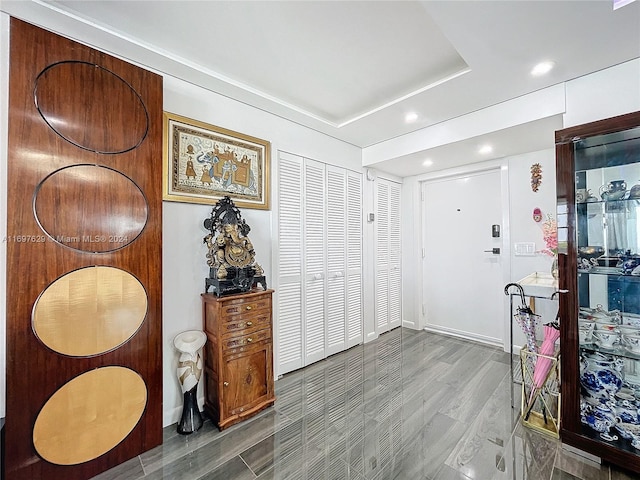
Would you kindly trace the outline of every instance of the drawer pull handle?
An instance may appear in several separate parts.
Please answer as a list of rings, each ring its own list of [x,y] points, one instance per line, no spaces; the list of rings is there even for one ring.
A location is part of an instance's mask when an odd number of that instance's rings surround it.
[[[225,387],[229,386],[229,382],[225,382],[227,381],[223,382],[223,384]]]
[[[252,342],[252,338],[250,337],[248,338],[247,339],[247,343],[251,343]]]
[[[252,308],[252,306],[248,305],[246,306],[246,310],[251,310]]]
[[[247,322],[246,323],[247,326],[251,326],[254,324],[250,321],[249,321]]]

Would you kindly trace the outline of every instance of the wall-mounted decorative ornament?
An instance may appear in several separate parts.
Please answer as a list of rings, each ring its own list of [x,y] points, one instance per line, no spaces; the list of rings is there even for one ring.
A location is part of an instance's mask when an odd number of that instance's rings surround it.
[[[211,286],[212,292],[218,296],[249,291],[258,284],[267,289],[266,281],[262,267],[255,262],[255,254],[252,243],[247,236],[251,229],[242,218],[239,210],[228,195],[219,200],[213,209],[210,217],[204,220],[204,227],[211,232],[203,239],[208,248],[207,263],[210,268],[209,278],[205,279],[205,294]]]
[[[542,166],[538,163],[536,163],[531,166],[531,187],[533,192],[537,192],[542,182]]]
[[[537,223],[539,223],[542,219],[542,214],[541,209],[536,207],[533,211],[533,220]]]

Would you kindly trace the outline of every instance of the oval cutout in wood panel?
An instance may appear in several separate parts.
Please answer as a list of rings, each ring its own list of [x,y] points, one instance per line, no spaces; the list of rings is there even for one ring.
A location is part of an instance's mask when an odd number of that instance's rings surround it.
[[[38,454],[48,462],[59,465],[75,465],[92,460],[104,454],[122,442],[138,423],[144,412],[147,401],[147,389],[144,381],[139,374],[128,368],[116,366],[109,366],[95,369],[80,375],[66,383],[53,394],[38,413],[33,430],[33,443]]]
[[[113,72],[97,64],[79,61],[65,61],[50,65],[41,72],[36,79],[34,93],[35,104],[43,119],[60,137],[81,148],[101,154],[112,154],[123,153],[138,147],[146,137],[149,127],[149,114],[140,96],[130,84]],[[102,92],[111,92],[107,96]]]
[[[60,277],[48,286],[36,300],[32,314],[32,328],[38,339],[53,351],[65,355],[77,357],[86,357],[98,355],[112,350],[125,343],[139,330],[146,316],[148,304],[146,291],[137,278],[125,271],[117,268],[104,266],[92,266],[73,271]]]
[[[33,199],[33,209],[37,222],[48,236],[56,242],[76,250],[95,253],[104,253],[120,249],[131,243],[142,233],[148,219],[148,205],[144,194],[135,182],[125,175],[106,166],[80,164],[64,167],[53,172],[43,179],[36,188]]]

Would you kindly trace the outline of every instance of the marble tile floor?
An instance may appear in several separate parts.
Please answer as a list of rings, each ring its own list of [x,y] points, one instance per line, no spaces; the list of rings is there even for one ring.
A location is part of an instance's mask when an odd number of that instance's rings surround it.
[[[175,480],[317,480],[625,480],[637,478],[607,465],[601,465],[567,450],[556,440],[520,425],[519,419],[519,386],[512,383],[508,355],[497,348],[433,333],[397,328],[373,342],[359,346],[287,375],[276,382],[276,404],[249,420],[221,432],[208,419],[198,432],[185,436],[176,434],[175,425],[164,429],[164,444],[94,478],[98,480],[170,479]]]

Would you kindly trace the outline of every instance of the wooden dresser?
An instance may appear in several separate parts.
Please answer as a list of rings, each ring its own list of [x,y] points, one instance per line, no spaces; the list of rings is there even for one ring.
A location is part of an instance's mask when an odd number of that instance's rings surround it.
[[[208,340],[204,348],[205,368],[205,410],[222,430],[249,417],[275,403],[273,371],[272,302],[273,289],[256,291],[230,296],[217,297],[211,294],[202,294],[204,327]]]

